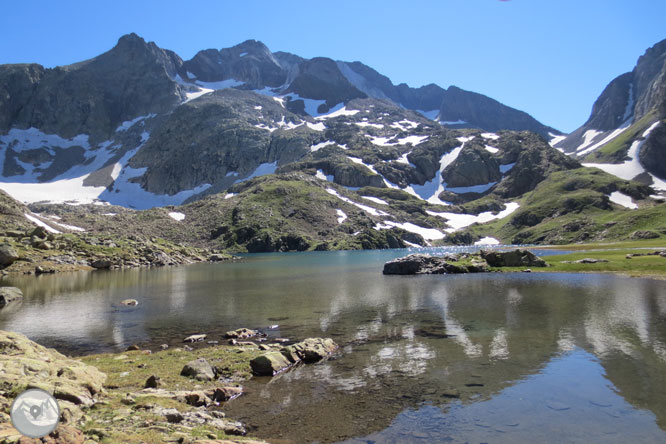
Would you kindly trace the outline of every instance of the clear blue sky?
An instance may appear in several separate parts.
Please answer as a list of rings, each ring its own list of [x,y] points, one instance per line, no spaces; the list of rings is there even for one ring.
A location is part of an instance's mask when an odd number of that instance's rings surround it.
[[[251,38],[263,41],[274,51],[288,51],[304,57],[324,56],[349,61],[361,61],[391,78],[394,83],[406,82],[412,87],[435,82],[444,88],[453,85],[484,94],[529,113],[544,123],[565,131],[572,131],[587,119],[593,103],[607,83],[616,76],[633,68],[638,57],[649,47],[666,37],[666,0],[411,0],[407,1],[339,0],[327,2],[311,1],[175,1],[121,0],[107,1],[4,1],[0,18],[0,63],[36,62],[49,67],[67,64],[93,57],[111,48],[122,34],[134,32],[164,48],[174,50],[184,59],[189,59],[200,49],[228,47]]]

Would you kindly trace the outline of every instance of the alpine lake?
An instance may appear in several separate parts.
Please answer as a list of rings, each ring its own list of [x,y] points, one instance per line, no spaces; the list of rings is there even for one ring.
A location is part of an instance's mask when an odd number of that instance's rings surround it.
[[[332,359],[312,365],[300,366],[271,378],[258,376],[244,383],[245,394],[224,406],[229,416],[245,422],[252,435],[279,443],[649,443],[666,442],[666,281],[593,274],[531,273],[497,273],[457,275],[383,276],[383,263],[409,253],[402,250],[262,254],[248,255],[238,262],[104,272],[88,272],[6,278],[2,284],[21,287],[26,297],[18,308],[0,311],[0,329],[20,332],[39,343],[71,355],[121,351],[133,343],[156,350],[160,344],[180,345],[186,335],[204,333],[223,344],[222,333],[239,327],[258,328],[270,336],[301,340],[308,337],[331,337],[341,348]],[[118,303],[127,297],[139,300],[137,307],[125,307]],[[435,250],[460,252],[460,248]]]

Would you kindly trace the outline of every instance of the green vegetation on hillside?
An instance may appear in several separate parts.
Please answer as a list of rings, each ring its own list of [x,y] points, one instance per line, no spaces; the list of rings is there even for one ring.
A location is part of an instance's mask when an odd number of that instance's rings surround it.
[[[644,131],[656,120],[657,112],[653,110],[636,122],[611,141],[592,152],[584,158],[584,162],[599,163],[621,163],[626,159],[627,153],[632,143],[641,136]]]
[[[622,180],[597,169],[581,168],[574,170],[557,172],[552,174],[532,191],[526,194],[519,200],[520,208],[508,217],[482,225],[474,225],[458,234],[459,238],[467,235],[473,239],[490,236],[500,239],[503,243],[524,244],[560,244],[607,239],[614,240],[622,240],[644,236],[663,237],[666,233],[666,204],[656,204],[649,198],[650,188],[636,182]],[[607,196],[614,191],[619,191],[629,196],[639,203],[639,208],[632,210],[613,204]]]

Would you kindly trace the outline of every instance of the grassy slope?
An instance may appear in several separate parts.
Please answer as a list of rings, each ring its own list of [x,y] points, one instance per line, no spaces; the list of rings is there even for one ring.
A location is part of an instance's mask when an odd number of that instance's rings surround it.
[[[662,237],[661,239],[599,244],[585,244],[558,246],[559,249],[572,251],[568,254],[542,257],[551,266],[548,268],[533,268],[532,271],[539,272],[578,272],[615,273],[638,277],[653,277],[666,278],[666,257],[655,255],[633,257],[629,259],[626,258],[627,254],[642,254],[666,250],[666,238]],[[593,264],[566,263],[579,260],[585,258],[605,259],[609,261]],[[520,268],[504,268],[503,271],[520,271]]]
[[[114,443],[123,442],[129,444],[175,442],[181,435],[189,439],[203,438],[230,439],[224,432],[211,426],[188,428],[175,424],[168,424],[160,417],[150,411],[151,407],[174,408],[181,412],[196,411],[196,408],[171,398],[154,396],[140,392],[144,387],[146,379],[152,375],[160,376],[163,386],[168,390],[207,390],[220,386],[219,382],[203,382],[180,376],[180,371],[187,362],[199,358],[204,358],[213,365],[223,369],[224,375],[236,382],[227,385],[235,385],[251,377],[249,360],[261,353],[256,347],[234,347],[222,346],[198,348],[192,352],[174,349],[148,354],[138,351],[115,354],[92,355],[82,358],[83,362],[96,367],[109,376],[106,385],[107,395],[102,403],[98,403],[88,414],[89,419],[82,429],[87,436],[95,435],[101,438],[101,443]],[[125,399],[127,393],[133,393],[134,403],[128,405]],[[244,438],[233,437],[234,442],[244,441]]]
[[[633,124],[626,130],[610,142],[589,154],[584,158],[584,162],[601,163],[619,163],[623,162],[633,141],[637,139],[656,119],[656,111],[653,110],[637,122]]]
[[[621,180],[596,169],[581,168],[574,170],[554,173],[533,191],[525,194],[519,201],[521,206],[514,214],[503,219],[482,225],[472,226],[463,231],[477,237],[492,236],[506,243],[524,244],[528,243],[545,244],[563,244],[577,242],[599,240],[627,240],[635,230],[648,230],[653,231],[663,238],[666,233],[666,204],[656,204],[649,199],[644,200],[650,190],[635,182]],[[614,191],[619,191],[630,196],[639,203],[639,209],[632,210],[610,203],[607,195]]]

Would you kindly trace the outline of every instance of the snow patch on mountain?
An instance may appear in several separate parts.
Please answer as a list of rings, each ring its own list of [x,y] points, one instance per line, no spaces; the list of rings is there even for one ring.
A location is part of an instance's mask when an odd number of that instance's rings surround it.
[[[484,147],[486,150],[487,151],[493,154],[497,154],[495,153],[499,152],[499,149],[488,145],[485,145]]]
[[[360,110],[347,110],[343,103],[339,103],[330,109],[328,113],[320,115],[315,118],[318,120],[322,120],[339,117],[344,116],[353,116],[360,112]]]
[[[339,224],[343,223],[347,218],[347,215],[340,209],[336,209],[336,214],[337,212],[338,219],[337,219]]]
[[[401,163],[415,167],[415,165],[411,163],[408,159],[408,157],[412,152],[411,150],[401,155],[399,158],[395,160],[397,163]]]
[[[413,233],[421,235],[425,240],[437,240],[445,238],[445,234],[438,230],[433,228],[427,228],[419,226],[409,222],[401,223],[396,222],[392,221],[385,221],[382,223],[377,224],[374,228],[378,230],[385,229],[394,228],[392,227],[400,228]]]
[[[181,221],[185,219],[185,214],[178,212],[170,212],[169,211],[168,216],[177,221]]]
[[[415,129],[417,128],[419,124],[415,122],[405,119],[404,120],[397,122],[392,123],[390,126],[401,131],[407,131],[411,129]]]
[[[370,127],[378,129],[380,129],[384,128],[384,125],[382,124],[378,124],[362,121],[364,122],[355,122],[355,126],[356,125],[360,127]]]
[[[631,83],[629,89],[628,100],[622,120],[623,121],[625,122],[630,120],[633,116],[635,102],[634,93],[634,85],[635,84]]]
[[[637,209],[638,205],[634,203],[631,197],[618,191],[615,191],[608,196],[610,201],[626,208],[633,209]]]
[[[566,139],[567,135],[557,135],[553,133],[547,133],[550,137],[549,143],[551,147],[556,147],[557,144],[563,140]]]
[[[326,128],[326,126],[321,122],[316,123],[306,122],[307,127],[315,131],[324,131]]]
[[[474,243],[475,246],[482,246],[499,245],[500,241],[492,237],[485,237]]]
[[[482,132],[481,137],[492,140],[496,140],[499,139],[500,136],[494,133],[483,133]]]
[[[585,141],[582,145],[577,148],[576,153],[577,156],[584,156],[595,150],[608,143],[617,137],[621,134],[631,126],[631,120],[629,120],[601,140],[588,146],[588,139],[585,139]],[[584,135],[596,133],[596,135],[590,139],[591,141],[600,134],[603,133],[596,131],[592,130],[588,130]]]
[[[426,141],[429,137],[430,136],[425,136],[411,135],[413,136],[409,136],[399,139],[398,138],[397,144],[400,145],[404,145],[410,143],[414,146],[418,145]]]
[[[195,84],[206,89],[217,90],[224,89],[233,88],[244,85],[244,82],[233,79],[226,79],[226,80],[211,82],[195,81]]]
[[[328,140],[330,141],[326,141],[315,144],[310,146],[310,150],[311,152],[315,152],[325,147],[330,145],[334,145],[335,143],[334,141]]]
[[[26,219],[52,233],[56,234],[60,234],[61,232],[53,228],[52,227],[36,217],[35,215],[29,213],[25,213],[24,215]]]
[[[118,126],[116,130],[116,132],[124,132],[136,124],[142,121],[145,125],[145,120],[150,119],[156,117],[156,114],[152,113],[154,114],[143,115],[145,116],[139,116],[129,121],[125,121]]]
[[[617,177],[627,180],[631,180],[644,173],[649,174],[653,182],[652,187],[659,190],[666,190],[666,181],[660,179],[652,174],[647,172],[639,160],[639,152],[645,140],[649,135],[660,123],[658,120],[642,133],[642,140],[637,140],[633,142],[627,154],[628,160],[620,164],[583,163],[583,166],[588,167],[598,168]]]
[[[362,198],[378,204],[385,205],[389,205],[389,203],[379,198],[371,196],[361,196]]]
[[[375,209],[375,208],[368,206],[355,202],[348,198],[339,194],[337,191],[331,188],[327,188],[326,191],[330,194],[345,202],[355,206],[361,209],[371,215],[376,216],[390,216],[389,214],[383,211]]]
[[[325,175],[323,171],[324,170],[318,169],[315,175],[315,177],[319,178],[319,179],[331,182],[335,181],[334,180],[334,176],[332,175]]]
[[[238,183],[249,180],[253,178],[261,176],[270,174],[274,174],[277,168],[277,161],[271,163],[263,163],[258,166],[255,170],[246,177],[237,180],[233,183]]]
[[[510,202],[505,205],[505,209],[495,214],[489,211],[478,214],[480,215],[454,213],[448,212],[437,212],[426,210],[429,215],[445,218],[450,228],[446,229],[445,231],[450,233],[466,227],[475,223],[484,223],[496,219],[501,219],[508,216],[514,212],[519,208],[519,204],[516,202]]]
[[[106,187],[92,187],[84,186],[83,183],[88,175],[79,177],[43,183],[14,183],[0,182],[0,188],[17,200],[27,204],[42,202],[46,203],[80,205],[93,203],[99,200],[99,196],[105,191]]]
[[[476,193],[480,194],[485,192],[498,183],[496,182],[490,182],[490,183],[472,186],[464,187],[446,187],[445,185],[445,190],[451,192],[458,194],[471,193]]]

